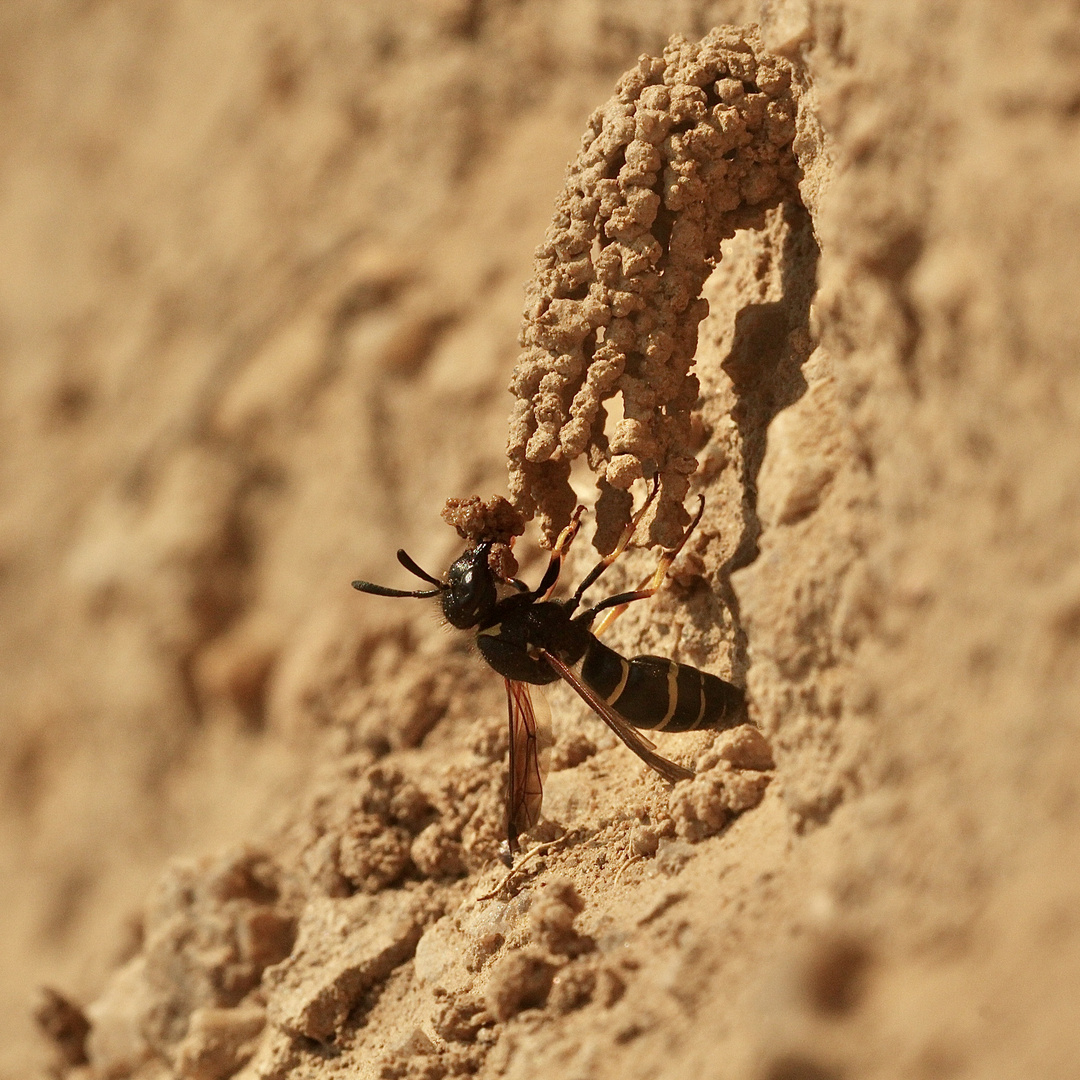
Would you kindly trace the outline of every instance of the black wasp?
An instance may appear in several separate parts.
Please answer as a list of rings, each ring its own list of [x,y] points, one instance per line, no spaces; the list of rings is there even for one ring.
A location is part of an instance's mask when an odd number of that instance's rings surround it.
[[[429,589],[412,591],[392,589],[364,581],[352,582],[355,589],[378,596],[427,598],[440,597],[443,614],[452,627],[476,632],[476,645],[488,664],[504,677],[508,700],[510,761],[506,800],[507,838],[510,854],[519,851],[518,836],[538,822],[543,795],[538,753],[536,711],[528,687],[564,679],[629,748],[669,782],[691,778],[694,772],[662,756],[635,729],[682,732],[705,728],[728,728],[745,720],[743,690],[707,672],[657,656],[623,657],[597,638],[631,602],[652,596],[700,519],[705,501],[675,548],[665,551],[654,575],[637,590],[621,593],[579,610],[583,594],[625,549],[658,489],[654,485],[644,505],[623,532],[615,549],[588,573],[568,600],[551,600],[567,550],[578,531],[583,507],[578,506],[556,543],[540,584],[533,590],[517,578],[503,579],[490,566],[491,540],[481,540],[454,561],[443,582],[424,571],[401,549],[396,557],[407,570],[433,586]],[[598,615],[607,612],[602,621],[593,628]]]

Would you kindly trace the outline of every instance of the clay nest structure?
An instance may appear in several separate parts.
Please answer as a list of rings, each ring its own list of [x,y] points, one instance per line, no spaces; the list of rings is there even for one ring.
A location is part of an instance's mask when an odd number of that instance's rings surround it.
[[[631,484],[658,473],[662,489],[649,524],[652,541],[672,545],[689,520],[683,504],[696,463],[691,417],[700,389],[692,369],[699,324],[709,310],[701,289],[720,257],[721,240],[762,222],[764,211],[794,193],[797,168],[792,151],[796,112],[788,63],[764,52],[756,30],[723,26],[696,43],[674,37],[660,57],[645,56],[618,82],[615,95],[591,116],[579,155],[570,167],[527,292],[520,357],[509,389],[516,397],[508,442],[511,500],[528,518],[536,515],[549,545],[577,502],[570,484],[571,463],[584,454],[598,484],[596,547],[605,554],[613,548],[632,507]],[[622,418],[609,426],[609,401],[621,394]]]

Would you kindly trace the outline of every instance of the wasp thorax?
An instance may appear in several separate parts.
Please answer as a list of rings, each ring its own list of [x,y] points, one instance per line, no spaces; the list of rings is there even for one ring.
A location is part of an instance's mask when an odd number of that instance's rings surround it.
[[[466,552],[453,563],[448,573],[447,586],[442,595],[443,614],[454,627],[468,629],[481,623],[493,609],[498,599],[495,583],[488,562],[490,544],[483,543]]]

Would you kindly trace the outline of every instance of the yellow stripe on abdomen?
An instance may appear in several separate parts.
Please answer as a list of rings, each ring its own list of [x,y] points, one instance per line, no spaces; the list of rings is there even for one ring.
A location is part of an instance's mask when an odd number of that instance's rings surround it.
[[[626,686],[629,673],[629,664],[627,660],[620,656],[619,659],[621,666],[621,676],[620,680],[610,695],[604,699],[608,705],[615,707],[615,704],[622,694]]]
[[[667,681],[668,685],[668,703],[667,710],[662,720],[655,726],[657,730],[663,730],[673,717],[678,703],[678,666],[675,662],[669,661]]]

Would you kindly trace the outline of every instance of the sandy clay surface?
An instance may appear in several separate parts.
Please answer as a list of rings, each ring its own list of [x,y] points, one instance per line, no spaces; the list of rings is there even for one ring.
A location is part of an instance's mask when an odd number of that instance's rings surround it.
[[[7,1],[0,16],[0,1078],[387,1078],[1070,1078],[1080,1073],[1080,15],[1075,3],[854,0],[433,0],[415,5],[356,0]],[[672,789],[619,744],[566,687],[552,691],[553,739],[536,850],[512,879],[498,859],[507,740],[502,681],[424,603],[356,594],[353,577],[413,588],[395,549],[441,575],[463,544],[438,515],[446,497],[511,492],[558,520],[570,490],[592,504],[601,471],[606,529],[658,461],[670,494],[653,535],[668,536],[701,492],[706,513],[658,597],[630,609],[606,637],[621,652],[668,655],[746,685],[753,728],[657,737],[660,751],[699,772]],[[612,566],[596,594],[633,587],[657,558],[640,547]],[[534,527],[516,547],[524,578],[535,583],[546,562]],[[591,513],[564,569],[576,581],[594,561]],[[720,69],[691,46],[722,23],[761,29],[723,32]],[[623,395],[606,428],[594,408],[615,388]]]

